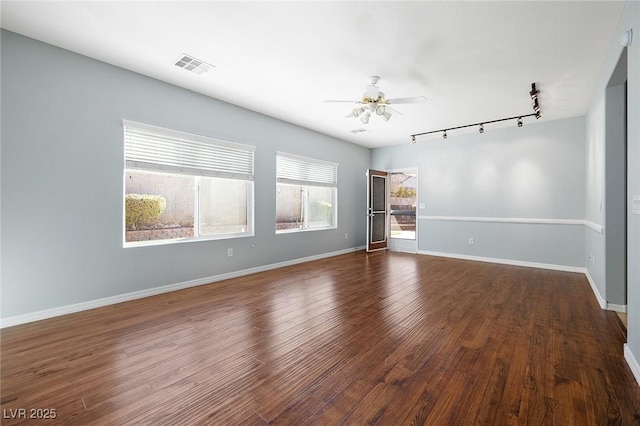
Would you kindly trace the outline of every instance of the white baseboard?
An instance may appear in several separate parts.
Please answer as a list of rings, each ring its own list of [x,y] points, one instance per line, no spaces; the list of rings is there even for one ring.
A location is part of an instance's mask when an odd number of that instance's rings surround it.
[[[569,272],[585,273],[586,269],[582,267],[569,266],[565,265],[548,264],[533,262],[497,258],[493,258],[458,254],[440,252],[424,251],[418,251],[419,254],[467,260],[477,261],[510,265],[545,269]]]
[[[425,251],[418,251],[419,254],[459,259],[511,265],[562,271],[571,272],[584,273],[601,309],[623,313],[627,313],[627,305],[622,305],[607,303],[605,299],[600,293],[587,268],[562,265],[537,263],[535,262],[520,261],[505,259],[474,256],[439,252]]]
[[[634,355],[631,351],[627,343],[624,343],[624,357],[628,364],[638,384],[640,385],[640,365]]]
[[[626,313],[627,311],[627,305],[621,305],[609,303],[607,303],[606,308],[608,310],[617,312],[622,313]]]
[[[585,268],[585,274],[593,292],[596,298],[601,309],[607,309],[607,304],[606,300],[600,293],[595,283],[588,270],[588,269]]]
[[[69,305],[48,309],[31,313],[4,318],[0,320],[0,328],[4,328],[50,318],[110,305],[161,294],[197,286],[275,269],[354,252],[366,248],[362,246],[312,256],[285,261],[208,277],[142,290]]]

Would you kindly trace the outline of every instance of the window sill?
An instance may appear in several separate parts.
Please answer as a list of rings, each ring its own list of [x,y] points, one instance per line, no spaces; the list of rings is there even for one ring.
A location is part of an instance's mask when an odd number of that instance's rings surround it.
[[[189,237],[155,240],[134,241],[128,242],[123,242],[123,248],[131,248],[152,246],[167,245],[187,243],[209,241],[213,241],[233,239],[250,237],[254,237],[254,233],[242,233],[240,234],[229,234],[213,236]]]
[[[291,234],[295,233],[308,232],[319,231],[337,229],[337,226],[332,226],[328,227],[309,228],[303,229],[292,229],[280,230],[276,230],[276,235],[285,234]]]

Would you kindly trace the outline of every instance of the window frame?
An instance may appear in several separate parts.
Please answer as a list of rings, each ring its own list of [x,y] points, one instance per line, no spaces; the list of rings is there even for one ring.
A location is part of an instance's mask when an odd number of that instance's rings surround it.
[[[157,245],[251,237],[255,236],[255,194],[254,171],[255,147],[200,135],[193,134],[123,119],[124,145],[122,213],[123,248]],[[126,241],[126,210],[125,206],[126,186],[126,175],[128,171],[143,171],[194,177],[193,236],[139,241]],[[219,234],[200,234],[200,209],[201,199],[200,192],[201,182],[203,178],[240,180],[247,183],[246,206],[247,228],[246,232],[239,232]],[[173,160],[154,162],[154,158],[160,154],[161,148],[145,157],[144,144],[148,142],[143,141],[139,150],[131,150],[135,142],[129,143],[132,139],[130,131],[148,137],[153,141],[167,137],[168,145],[164,145],[164,149],[174,141],[176,150],[182,145],[179,156],[169,148],[169,156]],[[196,147],[196,151],[190,151],[189,146]],[[181,158],[186,158],[185,163],[181,165]],[[199,168],[199,163],[205,167]]]
[[[278,223],[276,215],[275,234],[285,234],[336,229],[338,228],[338,163],[326,161],[283,152],[276,152],[276,211],[278,200],[278,185],[296,185],[302,187],[302,204],[301,209],[303,220],[303,228],[283,229],[277,229]],[[310,226],[310,208],[309,187],[327,187],[332,189],[332,224],[325,226]]]

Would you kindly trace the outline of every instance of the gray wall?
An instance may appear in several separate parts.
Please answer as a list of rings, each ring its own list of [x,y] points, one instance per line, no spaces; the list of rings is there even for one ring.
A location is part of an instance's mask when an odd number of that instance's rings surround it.
[[[566,220],[582,220],[584,216],[584,118],[576,118],[547,122],[528,119],[522,128],[513,127],[497,128],[486,127],[485,133],[456,134],[452,131],[447,139],[418,139],[417,143],[403,146],[374,149],[372,155],[372,167],[383,169],[417,167],[419,171],[419,203],[424,203],[426,208],[418,210],[419,222],[419,251],[436,252],[575,267],[584,267],[584,228],[581,224],[536,223],[518,223],[509,219]],[[448,219],[461,218],[497,218],[505,221],[485,222],[473,220],[453,221]],[[474,238],[474,245],[468,245],[468,237]]]
[[[637,362],[640,358],[640,261],[640,215],[631,213],[632,197],[640,195],[640,2],[628,1],[613,39],[586,116],[586,150],[587,154],[585,183],[586,191],[585,215],[587,219],[600,224],[605,224],[605,213],[608,207],[600,208],[600,202],[605,200],[606,177],[606,90],[623,50],[619,40],[625,31],[632,28],[634,32],[634,40],[627,50],[627,114],[628,118],[627,139],[627,174],[628,178],[627,199],[627,248],[628,254],[627,271],[628,349]],[[603,258],[597,259],[594,265],[587,265],[590,274],[594,280],[603,298],[608,301],[607,286],[605,279]],[[605,251],[605,237],[601,233],[586,237],[585,253]],[[605,227],[604,234],[609,231]]]
[[[360,246],[365,244],[365,229],[362,225],[366,187],[365,173],[370,161],[370,150],[255,113],[134,73],[2,30],[2,73],[1,77],[2,113],[1,193],[2,265],[2,319],[97,299]],[[255,237],[123,249],[123,119],[131,120],[256,146],[255,189]],[[338,229],[281,235],[275,235],[275,151],[283,151],[338,163]],[[234,257],[227,258],[227,248],[234,248]]]

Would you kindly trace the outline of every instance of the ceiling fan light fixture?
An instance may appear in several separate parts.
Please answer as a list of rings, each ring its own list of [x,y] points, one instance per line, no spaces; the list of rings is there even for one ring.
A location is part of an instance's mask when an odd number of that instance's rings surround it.
[[[378,87],[374,85],[367,85],[365,89],[364,97],[373,100],[379,99],[378,98],[380,92]]]
[[[354,101],[342,100],[326,100],[323,102],[342,103],[346,102],[355,104],[345,118],[359,118],[363,124],[368,124],[372,116],[376,115],[380,116],[382,120],[386,122],[395,114],[403,115],[402,113],[392,108],[391,105],[396,103],[401,104],[406,104],[423,103],[427,100],[424,96],[387,99],[384,94],[376,84],[380,78],[379,76],[370,76],[370,83],[365,86],[365,92],[362,99]]]

